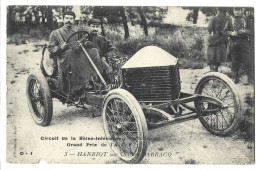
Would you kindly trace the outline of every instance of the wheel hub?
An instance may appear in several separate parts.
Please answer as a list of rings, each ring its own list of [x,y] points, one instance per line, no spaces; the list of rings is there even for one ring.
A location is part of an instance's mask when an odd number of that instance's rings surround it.
[[[116,130],[119,132],[122,132],[122,124],[118,123],[116,126]]]

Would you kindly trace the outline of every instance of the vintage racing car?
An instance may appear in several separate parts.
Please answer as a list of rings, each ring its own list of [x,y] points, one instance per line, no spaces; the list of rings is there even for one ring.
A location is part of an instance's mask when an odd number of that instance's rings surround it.
[[[28,76],[26,89],[28,104],[32,117],[37,124],[41,126],[46,126],[50,124],[52,118],[53,110],[52,98],[56,98],[70,106],[72,105],[84,108],[89,105],[102,108],[102,117],[105,136],[113,140],[108,140],[112,150],[124,161],[130,163],[137,163],[142,160],[146,153],[148,145],[148,130],[158,128],[166,125],[178,123],[198,118],[204,127],[213,134],[221,136],[226,136],[232,133],[237,129],[242,118],[241,103],[237,88],[230,78],[218,72],[211,72],[204,74],[198,82],[195,89],[194,94],[186,93],[181,91],[181,86],[178,63],[178,59],[157,46],[148,46],[141,49],[127,61],[119,58],[110,59],[109,63],[113,70],[109,77],[109,81],[105,81],[104,77],[97,67],[93,57],[93,50],[97,49],[86,49],[83,44],[87,36],[83,36],[76,44],[76,50],[85,55],[86,59],[90,64],[91,68],[99,78],[99,83],[91,77],[89,80],[83,80],[92,83],[92,88],[88,88],[81,91],[81,97],[76,99],[71,98],[69,94],[62,94],[57,87],[57,68],[53,59],[49,58],[48,52],[44,48],[42,57],[41,66],[42,73],[32,74]],[[96,84],[102,84],[101,88]],[[77,32],[73,35],[83,32]]]

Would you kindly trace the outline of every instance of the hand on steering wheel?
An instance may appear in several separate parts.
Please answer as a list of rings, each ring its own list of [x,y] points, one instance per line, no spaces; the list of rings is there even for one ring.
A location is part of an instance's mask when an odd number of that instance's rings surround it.
[[[61,49],[64,50],[68,50],[70,46],[69,44],[65,42],[66,43],[62,44]]]
[[[90,41],[85,41],[84,43],[84,47],[87,49],[94,48],[95,47],[93,43]]]
[[[63,45],[67,46],[65,45],[68,44],[71,38],[77,34],[78,38],[78,40],[76,44],[76,45],[75,44],[72,48],[76,47],[75,46],[80,45],[78,44],[86,40],[88,41],[90,36],[89,32],[87,31],[78,31],[76,32],[69,36],[69,37]]]

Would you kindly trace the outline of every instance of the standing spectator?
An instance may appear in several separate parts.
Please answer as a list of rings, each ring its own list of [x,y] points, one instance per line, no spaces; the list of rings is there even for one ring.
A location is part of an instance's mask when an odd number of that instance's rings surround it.
[[[210,34],[208,41],[208,45],[207,56],[208,63],[211,71],[218,71],[218,68],[222,62],[226,60],[226,38],[224,34],[225,21],[226,21],[224,14],[224,11],[226,11],[222,8],[217,8],[217,15],[211,18],[211,19],[208,25],[208,30]]]
[[[233,14],[233,8],[229,9],[231,8],[227,8],[226,11],[226,22],[224,23],[229,24],[227,23],[231,22],[231,21]],[[226,44],[227,52],[226,53],[228,62],[229,61],[231,61],[230,50],[230,40],[231,42],[230,37],[227,37],[227,43]]]
[[[230,53],[232,61],[232,71],[235,72],[235,83],[239,83],[239,71],[240,65],[244,64],[245,67],[244,67],[248,77],[248,82],[250,83],[254,83],[254,73],[252,67],[252,49],[249,42],[249,35],[251,34],[251,30],[249,29],[248,24],[246,20],[242,15],[242,9],[240,8],[234,8],[233,10],[234,16],[228,22],[225,26],[225,29],[226,33],[230,38]]]
[[[246,14],[248,27],[251,31],[251,34],[249,34],[249,40],[252,47],[254,47],[254,15],[253,8],[248,8],[245,10]]]
[[[246,16],[248,29],[250,30],[249,39],[249,43],[251,47],[252,53],[251,57],[253,58],[250,59],[251,63],[252,71],[251,75],[253,80],[254,80],[255,76],[254,77],[255,73],[255,63],[254,59],[255,55],[254,52],[255,48],[254,41],[254,9],[252,8],[246,8],[245,10],[245,14]]]

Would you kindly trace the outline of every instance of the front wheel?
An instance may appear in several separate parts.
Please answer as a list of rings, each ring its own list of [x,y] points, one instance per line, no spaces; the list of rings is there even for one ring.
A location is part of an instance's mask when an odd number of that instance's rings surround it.
[[[121,89],[116,89],[109,92],[106,96],[104,101],[103,110],[103,123],[105,134],[108,139],[108,143],[113,151],[119,158],[128,163],[137,163],[142,160],[146,153],[148,143],[147,142],[148,135],[148,131],[146,122],[144,114],[139,104],[132,94],[125,90]]]
[[[236,87],[232,80],[225,75],[221,73],[215,72],[211,72],[204,75],[200,80],[197,85],[195,89],[195,93],[205,95],[216,98],[220,100],[228,105],[228,107],[219,111],[215,112],[215,113],[200,117],[199,119],[202,124],[207,130],[216,135],[223,136],[229,135],[233,133],[238,127],[242,119],[242,114],[241,103],[237,88]],[[195,105],[199,113],[201,109],[214,109],[215,105],[205,101],[195,101]]]
[[[49,86],[45,78],[42,74],[32,74],[27,78],[26,92],[28,103],[28,104],[31,114],[32,117],[37,124],[41,126],[47,126],[50,124],[52,117],[53,109],[53,105],[50,91]]]

